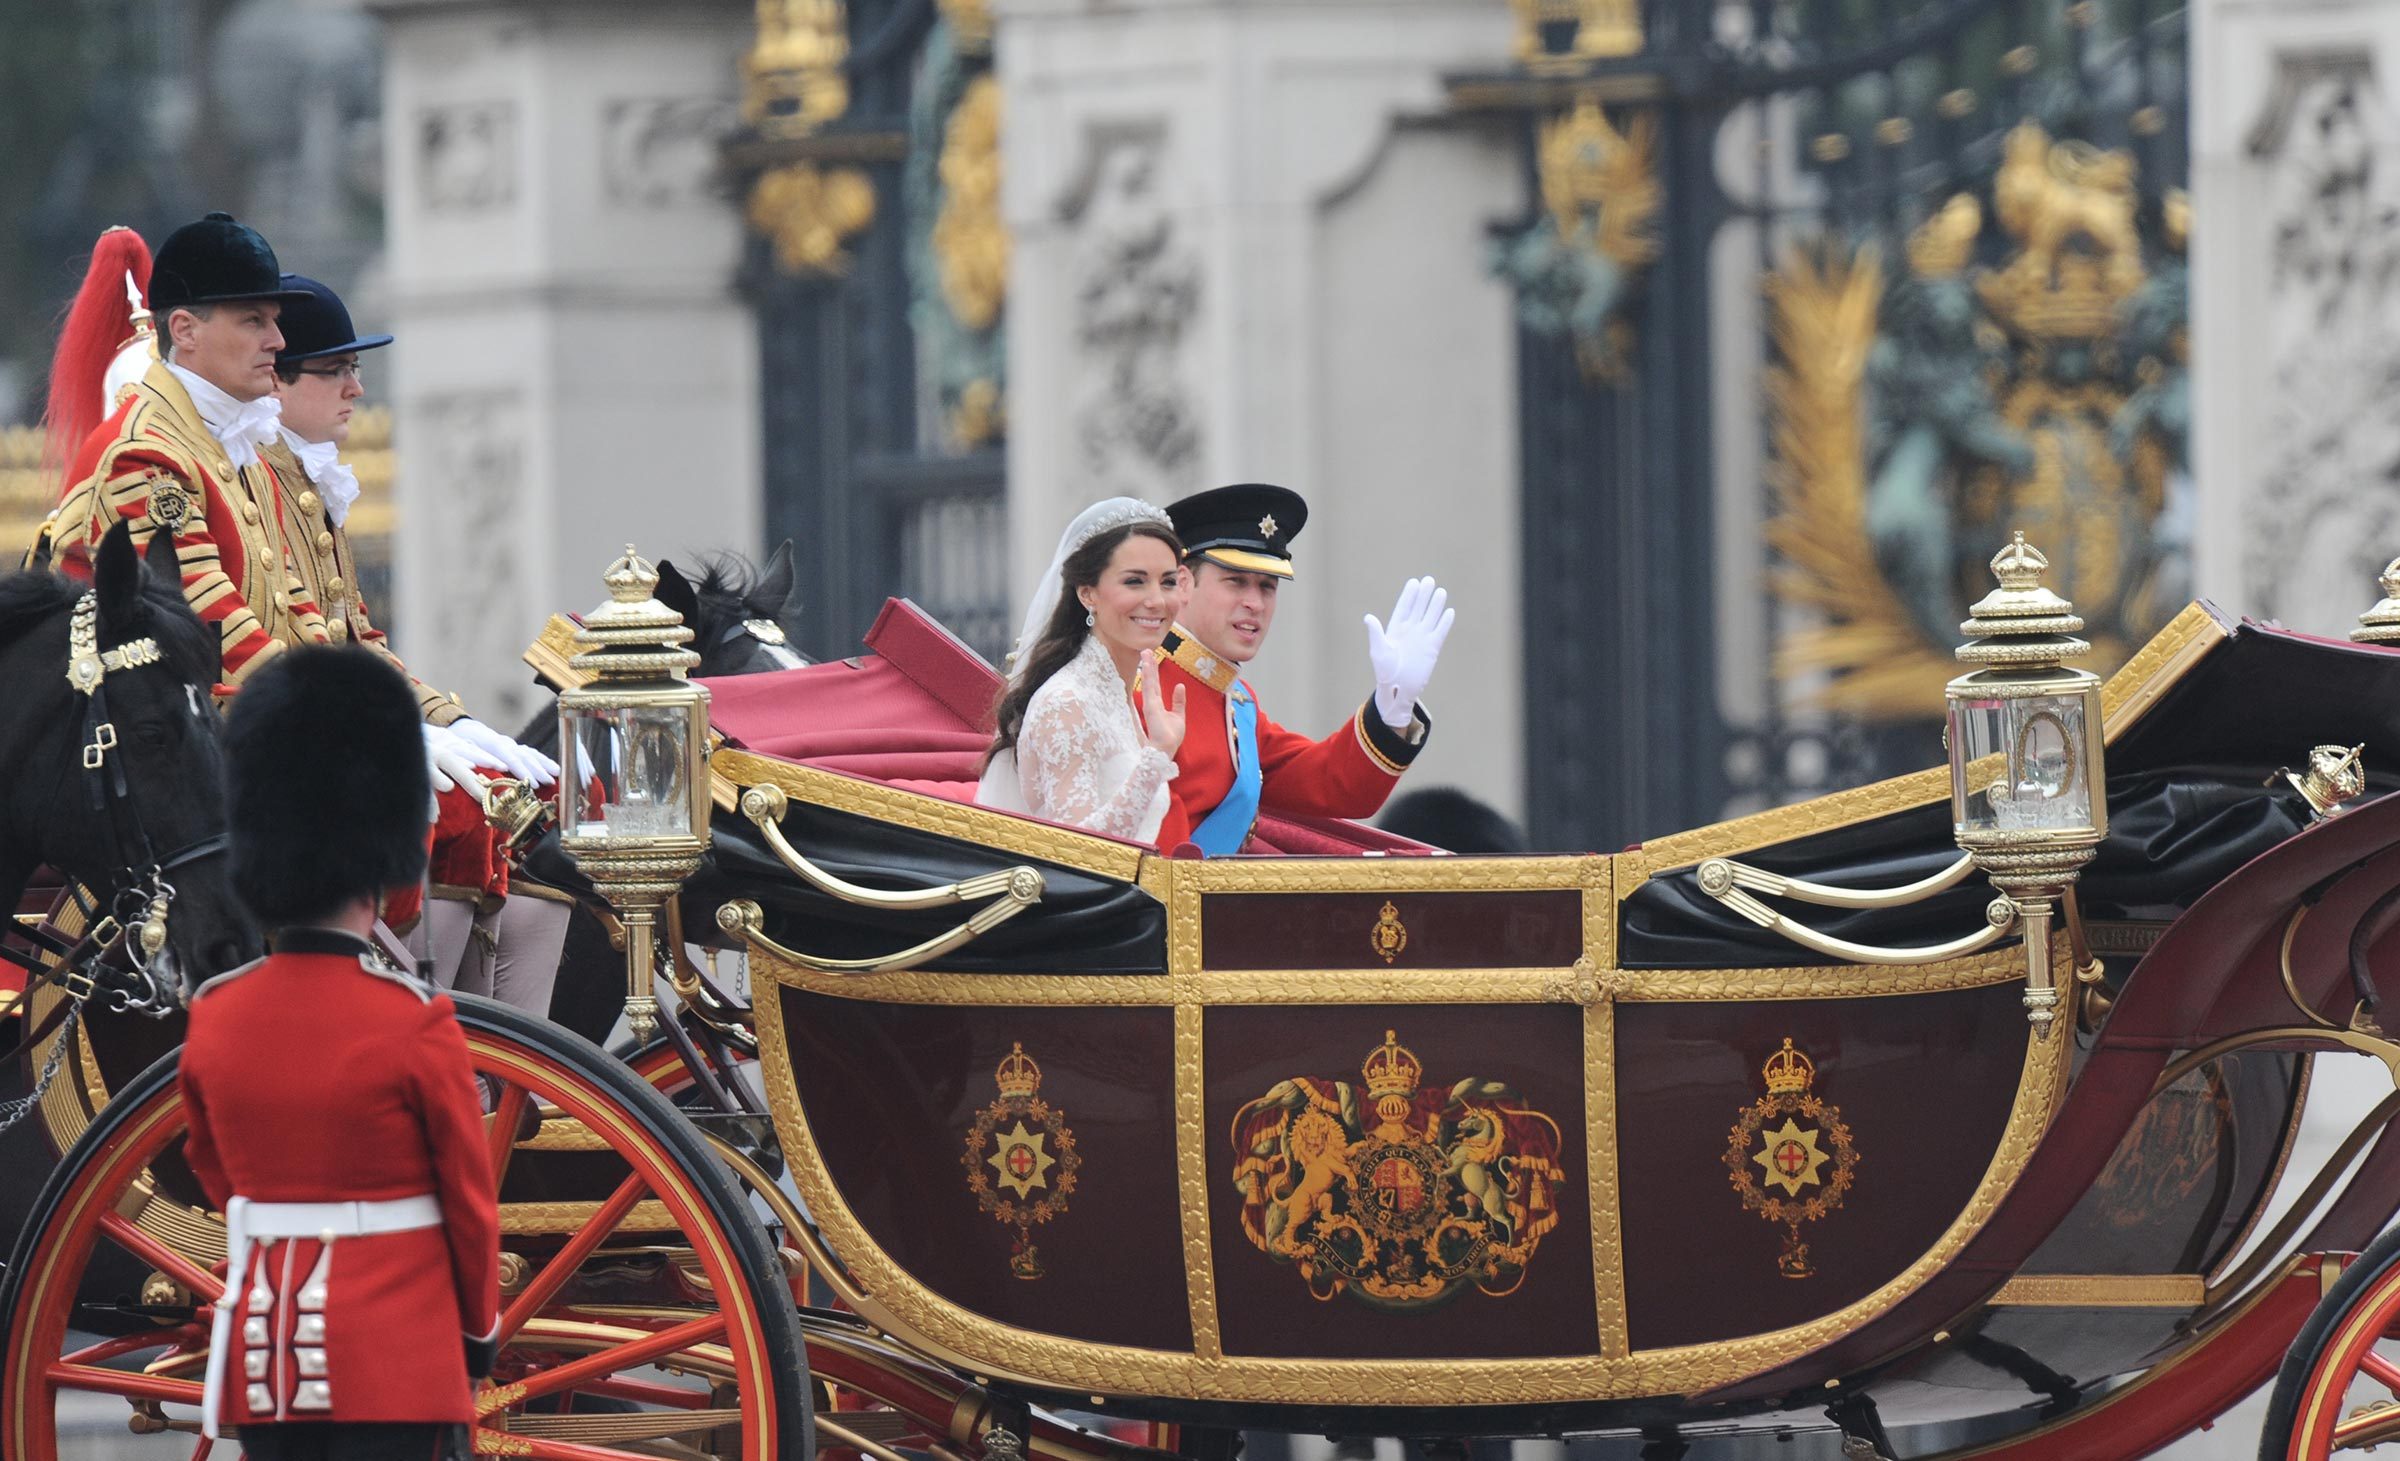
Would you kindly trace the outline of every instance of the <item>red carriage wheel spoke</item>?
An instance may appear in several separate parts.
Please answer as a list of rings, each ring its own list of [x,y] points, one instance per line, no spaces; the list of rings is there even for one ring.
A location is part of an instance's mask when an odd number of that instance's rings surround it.
[[[695,1410],[708,1408],[709,1397],[705,1392],[679,1388],[653,1382],[630,1380],[619,1377],[609,1377],[577,1386],[574,1393],[637,1402],[665,1408]]]
[[[518,1332],[527,1320],[540,1310],[602,1241],[612,1233],[649,1189],[646,1179],[638,1172],[628,1177],[529,1283],[503,1315],[499,1332],[503,1343]]]
[[[216,1441],[208,1437],[202,1436],[197,1439],[190,1461],[207,1461],[213,1450]]]
[[[136,1371],[119,1371],[62,1362],[48,1367],[46,1378],[61,1388],[116,1395],[131,1399],[144,1399],[197,1406],[202,1402],[203,1387],[200,1382],[149,1375]]]
[[[620,1371],[639,1368],[664,1355],[724,1337],[727,1327],[725,1316],[718,1312],[653,1333],[643,1338],[590,1354],[554,1368],[536,1372],[505,1388],[511,1406],[527,1399],[575,1389]]]
[[[516,1131],[531,1093],[522,1085],[511,1082],[503,1084],[487,1133],[495,1184],[505,1175],[515,1148]]]
[[[2400,1366],[2378,1353],[2370,1351],[2362,1357],[2361,1371],[2384,1385],[2396,1398],[2400,1398]]]
[[[197,1326],[186,1325],[178,1328],[157,1330],[108,1339],[66,1355],[58,1363],[71,1366],[98,1366],[109,1360],[146,1350],[164,1347],[169,1344],[199,1337],[201,1332]]]
[[[213,1303],[223,1292],[223,1282],[118,1213],[108,1213],[99,1219],[98,1228],[119,1245],[175,1280],[193,1293],[196,1301],[204,1304]]]

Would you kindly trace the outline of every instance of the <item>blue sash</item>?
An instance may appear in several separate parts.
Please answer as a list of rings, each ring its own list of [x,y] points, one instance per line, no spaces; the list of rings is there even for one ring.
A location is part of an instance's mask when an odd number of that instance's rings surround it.
[[[1234,781],[1222,801],[1192,830],[1191,840],[1209,858],[1237,854],[1247,841],[1259,810],[1262,782],[1256,735],[1257,707],[1246,686],[1237,682],[1229,693],[1231,747],[1235,765]]]

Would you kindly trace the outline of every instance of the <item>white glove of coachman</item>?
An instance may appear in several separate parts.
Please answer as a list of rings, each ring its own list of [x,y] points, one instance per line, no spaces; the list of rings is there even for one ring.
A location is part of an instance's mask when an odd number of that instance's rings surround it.
[[[462,717],[447,728],[480,753],[487,764],[497,764],[522,784],[532,787],[546,786],[556,781],[559,764],[549,757],[493,729],[472,717]]]
[[[1376,680],[1376,705],[1380,717],[1391,729],[1404,730],[1412,723],[1416,704],[1422,696],[1456,616],[1447,605],[1447,593],[1429,576],[1407,580],[1387,622],[1365,615],[1371,661]]]
[[[421,725],[433,787],[437,793],[450,791],[463,784],[471,786],[480,780],[478,754],[473,746],[451,729],[427,722]]]

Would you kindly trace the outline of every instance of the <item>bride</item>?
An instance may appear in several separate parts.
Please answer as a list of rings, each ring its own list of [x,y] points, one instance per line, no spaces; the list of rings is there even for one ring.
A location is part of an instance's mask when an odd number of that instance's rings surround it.
[[[1185,691],[1178,686],[1171,707],[1163,702],[1150,654],[1163,642],[1181,602],[1182,549],[1165,512],[1136,499],[1117,497],[1092,505],[1070,523],[1029,606],[1009,679],[995,711],[996,736],[977,790],[977,804],[1022,813],[1133,841],[1152,842],[1167,811],[1177,752],[1185,732]]]

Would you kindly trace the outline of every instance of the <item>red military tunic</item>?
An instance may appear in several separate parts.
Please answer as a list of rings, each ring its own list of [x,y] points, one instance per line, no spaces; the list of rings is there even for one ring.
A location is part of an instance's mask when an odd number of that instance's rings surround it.
[[[1370,698],[1346,725],[1319,741],[1273,724],[1260,709],[1255,728],[1262,777],[1260,809],[1279,813],[1363,819],[1381,810],[1403,772],[1421,750],[1430,721],[1419,707],[1412,739],[1386,726]],[[1161,695],[1170,706],[1178,686],[1187,690],[1185,738],[1176,756],[1178,773],[1169,783],[1170,803],[1156,845],[1169,854],[1190,840],[1192,829],[1215,809],[1234,785],[1235,771],[1228,691],[1239,681],[1233,665],[1214,657],[1179,627],[1166,641],[1167,660],[1158,662]]]
[[[373,962],[362,939],[323,929],[292,928],[279,935],[277,954],[207,982],[194,998],[179,1077],[191,1121],[185,1156],[210,1200],[221,1209],[237,1194],[255,1204],[384,1201],[433,1194],[440,1225],[352,1236],[256,1241],[248,1274],[232,1276],[237,1330],[225,1365],[220,1420],[226,1427],[265,1421],[466,1423],[473,1415],[464,1339],[491,1339],[498,1323],[498,1215],[481,1101],[451,1000]]]

